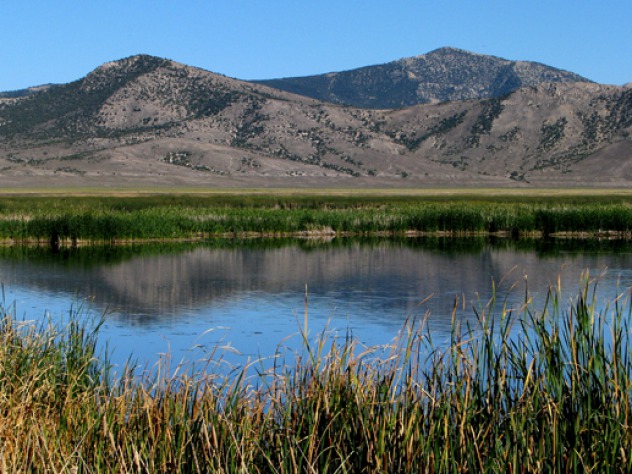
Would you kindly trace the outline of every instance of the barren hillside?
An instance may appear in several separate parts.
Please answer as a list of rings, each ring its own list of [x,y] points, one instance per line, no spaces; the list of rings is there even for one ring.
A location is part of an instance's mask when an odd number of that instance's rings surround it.
[[[137,56],[105,64],[74,83],[46,87],[36,92],[0,100],[0,184],[4,186],[76,186],[113,185],[146,186],[175,185],[219,186],[423,186],[446,185],[628,185],[631,175],[632,89],[581,82],[549,83],[523,87],[500,98],[428,104],[395,110],[373,110],[336,105],[241,81],[160,58]]]

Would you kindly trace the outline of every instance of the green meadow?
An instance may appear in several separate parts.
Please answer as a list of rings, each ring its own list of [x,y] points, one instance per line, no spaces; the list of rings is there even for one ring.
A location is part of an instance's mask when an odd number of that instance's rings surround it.
[[[64,195],[56,194],[32,195],[27,193],[0,196],[0,238],[7,242],[93,243],[138,240],[198,239],[234,235],[274,236],[334,234],[341,235],[399,234],[488,234],[513,236],[594,235],[628,236],[632,228],[632,195],[622,191],[606,193],[579,191],[573,193],[535,192],[449,192],[445,190],[422,192],[377,191],[372,194],[334,190],[329,193],[303,193],[277,190],[268,192],[258,191],[174,194],[154,194],[148,193],[91,195],[87,193]]]

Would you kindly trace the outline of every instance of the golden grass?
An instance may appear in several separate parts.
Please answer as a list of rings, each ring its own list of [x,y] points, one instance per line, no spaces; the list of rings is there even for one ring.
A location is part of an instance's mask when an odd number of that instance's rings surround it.
[[[632,468],[632,352],[629,329],[629,305],[622,296],[603,311],[597,311],[588,276],[575,302],[562,309],[559,293],[553,288],[544,309],[532,309],[526,291],[524,307],[511,310],[495,298],[475,309],[477,326],[459,328],[456,304],[451,340],[446,346],[434,347],[423,321],[406,325],[398,339],[385,348],[364,348],[349,336],[340,343],[323,334],[314,341],[301,329],[304,348],[251,377],[245,367],[227,375],[215,371],[223,356],[213,352],[206,367],[192,375],[171,375],[167,367],[158,365],[158,373],[136,377],[127,372],[115,380],[95,355],[95,335],[75,320],[66,328],[20,326],[10,314],[0,314],[0,470],[7,472],[216,472],[220,473],[457,472],[629,472]],[[517,336],[512,335],[512,327],[521,328]]]

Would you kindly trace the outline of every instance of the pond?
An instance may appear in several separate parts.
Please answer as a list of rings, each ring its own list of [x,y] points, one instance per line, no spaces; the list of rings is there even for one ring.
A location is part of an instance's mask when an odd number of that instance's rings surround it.
[[[486,304],[494,294],[511,309],[523,306],[526,286],[536,309],[543,303],[549,287],[559,282],[568,300],[577,294],[582,273],[587,269],[593,277],[600,277],[598,302],[604,305],[632,285],[632,244],[622,241],[519,241],[477,238],[343,239],[326,240],[221,240],[198,244],[179,244],[50,250],[46,248],[8,247],[0,249],[0,281],[3,285],[4,308],[9,308],[19,319],[65,321],[72,308],[81,307],[82,318],[106,316],[99,340],[108,344],[114,364],[123,365],[131,353],[140,366],[151,367],[167,353],[174,363],[204,359],[217,347],[229,345],[241,355],[231,355],[233,363],[273,355],[279,347],[292,349],[300,345],[299,329],[307,322],[310,338],[324,331],[342,337],[350,333],[362,344],[372,346],[390,343],[409,319],[425,319],[436,341],[449,336],[455,301],[459,301],[459,318],[475,318],[472,308]]]

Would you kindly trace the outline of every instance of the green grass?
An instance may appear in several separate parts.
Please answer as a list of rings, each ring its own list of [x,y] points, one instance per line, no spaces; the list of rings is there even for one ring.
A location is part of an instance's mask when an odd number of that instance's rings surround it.
[[[432,234],[498,234],[516,236],[543,236],[572,233],[609,234],[627,238],[632,230],[632,198],[625,193],[596,195],[582,194],[556,196],[535,194],[523,196],[512,193],[499,196],[487,193],[449,195],[365,195],[271,194],[250,194],[115,196],[6,196],[0,199],[0,239],[15,242],[61,243],[142,240],[196,239],[241,234],[271,236],[327,233],[346,234],[405,234],[410,232]]]
[[[0,459],[3,471],[90,472],[529,472],[629,472],[632,468],[632,354],[629,329],[630,305],[622,296],[600,311],[595,307],[595,283],[586,278],[575,300],[565,305],[555,287],[542,308],[533,308],[526,290],[524,307],[511,310],[494,299],[473,309],[476,324],[459,326],[456,307],[450,342],[435,346],[423,321],[410,321],[393,344],[385,348],[362,348],[352,337],[329,341],[326,332],[314,341],[303,331],[304,347],[296,355],[277,360],[273,367],[251,376],[257,365],[226,375],[219,348],[199,370],[176,376],[165,366],[138,378],[125,371],[114,376],[95,350],[98,333],[79,322],[81,315],[73,311],[65,328],[21,323],[4,309],[0,330]]]

